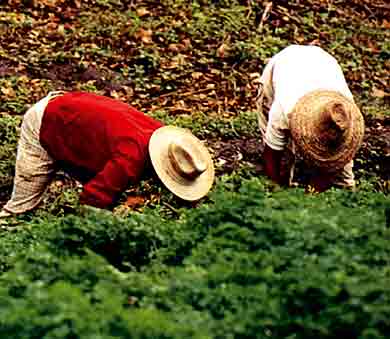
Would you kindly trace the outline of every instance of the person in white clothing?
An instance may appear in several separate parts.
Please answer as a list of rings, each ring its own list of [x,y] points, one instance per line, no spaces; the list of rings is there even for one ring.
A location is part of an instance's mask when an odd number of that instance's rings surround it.
[[[323,191],[332,186],[355,187],[355,182],[353,172],[353,159],[362,142],[364,133],[364,119],[359,109],[354,102],[352,94],[348,87],[341,68],[335,58],[319,47],[315,46],[291,45],[273,56],[267,64],[261,76],[257,101],[259,126],[265,145],[263,157],[265,162],[265,171],[270,178],[281,185],[291,185],[294,172],[295,155],[299,155],[312,169],[312,177],[309,184],[317,191]],[[282,157],[287,150],[293,155],[287,170],[282,167]]]

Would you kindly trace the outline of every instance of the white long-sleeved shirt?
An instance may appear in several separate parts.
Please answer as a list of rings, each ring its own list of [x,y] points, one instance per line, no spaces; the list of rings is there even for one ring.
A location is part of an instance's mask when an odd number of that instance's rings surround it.
[[[321,89],[337,91],[353,101],[352,94],[348,87],[341,68],[335,58],[319,47],[315,46],[291,45],[275,55],[271,59],[266,66],[261,77],[261,81],[264,87],[264,94],[270,105],[270,110],[268,116],[268,122],[264,138],[267,145],[274,150],[283,150],[287,144],[290,126],[289,121],[289,115],[300,98],[310,92]]]

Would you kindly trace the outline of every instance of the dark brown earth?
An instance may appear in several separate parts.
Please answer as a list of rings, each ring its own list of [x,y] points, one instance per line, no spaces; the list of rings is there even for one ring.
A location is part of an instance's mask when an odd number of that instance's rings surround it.
[[[357,159],[362,160],[362,162],[356,162],[355,166],[359,170],[363,170],[371,174],[376,175],[385,181],[390,181],[390,117],[370,119],[366,122],[366,126],[364,142],[357,155]]]
[[[240,113],[253,111],[256,88],[254,79],[261,71],[267,58],[287,43],[315,44],[331,51],[343,66],[348,83],[362,106],[371,100],[377,100],[375,118],[366,114],[366,132],[364,142],[356,157],[355,170],[357,178],[377,178],[378,189],[389,193],[390,169],[390,116],[376,116],[377,111],[389,109],[388,76],[390,68],[386,31],[390,28],[390,7],[387,0],[340,0],[328,1],[318,0],[274,1],[269,13],[263,18],[269,1],[235,1],[246,9],[244,23],[239,30],[231,29],[224,37],[212,26],[196,26],[191,9],[186,5],[170,6],[171,1],[124,1],[110,9],[100,1],[56,0],[48,1],[0,0],[0,17],[0,28],[5,31],[0,36],[0,82],[0,111],[9,114],[22,114],[26,108],[52,89],[74,90],[91,86],[87,89],[128,102],[144,112],[163,110],[172,116],[182,113],[201,112],[206,115],[219,114],[225,118],[233,117]],[[233,139],[215,138],[207,140],[215,160],[217,175],[232,173],[246,165],[252,169],[247,173],[260,176],[263,172],[261,138],[241,134]],[[129,10],[137,14],[141,26],[135,30],[132,21],[122,14]],[[10,194],[13,186],[7,182],[0,190],[0,205]],[[199,1],[206,16],[213,1]],[[300,163],[297,170],[298,182],[305,178],[304,167]],[[255,48],[240,43],[255,42],[254,36],[263,38]],[[255,28],[263,24],[263,30],[257,35]],[[252,56],[259,49],[262,57]],[[335,49],[334,44],[339,41],[344,42]],[[111,53],[95,53],[105,51],[108,46]],[[212,19],[204,23],[213,23]]]
[[[377,189],[390,194],[390,117],[383,118],[367,119],[364,141],[355,159],[355,172],[357,179],[371,177],[376,177]],[[214,139],[208,140],[207,143],[212,152],[215,163],[217,177],[224,174],[229,174],[240,169],[245,165],[249,167],[254,175],[264,175],[262,157],[263,145],[259,137],[242,137],[228,140]],[[301,183],[305,182],[305,167],[303,163],[297,162],[296,181]],[[13,186],[9,185],[0,192],[0,205],[5,203],[11,192]]]
[[[358,179],[362,177],[378,177],[383,189],[389,190],[388,182],[390,179],[390,117],[383,118],[367,119],[364,141],[355,159],[355,172]],[[240,168],[245,163],[252,166],[256,174],[263,175],[263,165],[261,155],[263,148],[260,138],[248,137],[226,140],[210,140],[208,143],[214,154],[217,174],[221,174],[230,173]],[[298,163],[296,180],[301,183],[305,172],[305,167],[302,163]]]

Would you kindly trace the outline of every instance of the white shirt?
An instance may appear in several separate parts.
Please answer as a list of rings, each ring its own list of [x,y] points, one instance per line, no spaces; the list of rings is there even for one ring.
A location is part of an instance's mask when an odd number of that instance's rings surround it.
[[[291,45],[275,55],[268,63],[265,68],[261,77],[261,82],[263,83],[265,96],[271,105],[268,118],[268,122],[264,139],[267,145],[274,150],[283,150],[288,143],[289,119],[289,115],[293,109],[298,100],[306,94],[315,90],[321,89],[338,91],[349,99],[354,100],[352,94],[348,87],[341,68],[334,57],[319,47],[313,46]]]

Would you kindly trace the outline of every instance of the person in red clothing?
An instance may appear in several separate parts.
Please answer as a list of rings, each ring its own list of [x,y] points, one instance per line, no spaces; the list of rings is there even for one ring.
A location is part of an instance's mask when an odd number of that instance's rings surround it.
[[[172,126],[166,126],[125,103],[106,97],[84,92],[52,92],[28,110],[24,117],[18,147],[13,191],[10,199],[0,213],[3,217],[28,211],[34,208],[41,202],[43,194],[57,168],[61,168],[70,173],[83,183],[83,189],[80,198],[80,203],[100,208],[110,208],[121,193],[131,184],[137,183],[148,168],[153,168],[160,179],[170,191],[180,198],[190,201],[198,200],[207,194],[211,187],[214,179],[214,169],[210,154],[205,146],[188,130]]]

